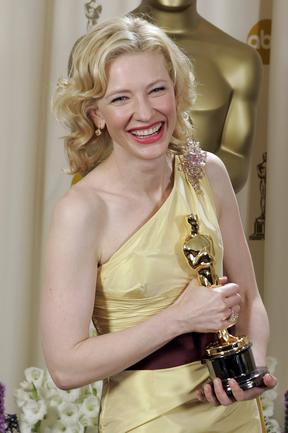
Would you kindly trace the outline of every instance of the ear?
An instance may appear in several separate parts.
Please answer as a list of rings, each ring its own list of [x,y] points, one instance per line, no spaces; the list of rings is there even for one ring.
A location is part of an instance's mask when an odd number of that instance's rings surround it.
[[[104,129],[105,125],[105,120],[102,115],[98,107],[94,108],[89,109],[88,114],[88,115],[91,119],[97,128],[102,129]]]

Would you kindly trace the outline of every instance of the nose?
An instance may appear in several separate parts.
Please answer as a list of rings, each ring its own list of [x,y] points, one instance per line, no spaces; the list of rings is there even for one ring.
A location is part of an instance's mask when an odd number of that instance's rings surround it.
[[[136,99],[135,103],[134,112],[134,116],[136,120],[145,121],[149,121],[152,117],[155,111],[152,104],[152,101],[149,100],[149,97],[145,96],[141,96]]]

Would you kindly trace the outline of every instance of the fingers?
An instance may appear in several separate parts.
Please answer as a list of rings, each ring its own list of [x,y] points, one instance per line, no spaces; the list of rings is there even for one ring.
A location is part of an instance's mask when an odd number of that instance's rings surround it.
[[[240,311],[241,297],[239,293],[236,294],[229,297],[225,297],[224,300],[225,303],[228,307],[233,308],[234,312],[236,308],[238,306]]]
[[[187,287],[175,302],[175,305],[180,305],[182,321],[188,332],[192,329],[197,332],[217,332],[218,330],[230,327],[236,323],[240,309],[241,298],[238,294],[239,286],[233,283],[225,284],[225,286],[219,286],[215,288],[208,288],[197,285],[193,279]]]
[[[233,312],[232,308],[228,308],[226,309],[225,309],[223,313],[223,317],[222,321],[228,321],[230,316],[231,316],[232,312]]]
[[[231,405],[234,401],[234,399],[229,398],[224,389],[223,388],[221,380],[217,378],[213,382],[204,384],[202,390],[197,390],[196,395],[197,399],[200,401],[207,401],[213,405],[214,406],[222,405],[226,406]]]
[[[198,389],[197,391],[196,389],[195,395],[198,400],[203,402],[206,401],[206,398],[204,393],[202,389]]]
[[[208,383],[204,385],[203,390],[206,400],[212,404],[212,405],[217,406],[219,405],[219,401],[218,401],[216,396],[214,392],[214,388],[212,384],[208,384]]]
[[[215,394],[219,403],[222,405],[226,406],[231,405],[234,401],[234,399],[229,397],[223,387],[220,379],[217,378],[213,380]]]
[[[214,406],[220,405],[227,406],[232,404],[236,401],[241,401],[250,400],[255,398],[262,394],[265,390],[274,388],[278,382],[276,377],[270,374],[266,374],[263,379],[264,382],[267,388],[264,388],[257,387],[247,390],[241,389],[239,385],[235,379],[229,379],[229,385],[232,391],[233,397],[229,397],[225,391],[219,378],[214,379],[214,381],[210,383],[206,383],[201,390],[196,390],[196,397],[198,400],[203,402],[206,401],[210,402]]]
[[[236,380],[232,379],[229,379],[229,384],[231,388],[234,398],[238,401],[243,401],[253,399],[257,397],[263,393],[265,388],[261,388],[257,387],[247,390],[242,390]]]
[[[222,285],[224,285],[228,283],[228,277],[226,276],[221,277],[219,279],[219,283]]]
[[[219,293],[220,292],[224,304],[227,308],[225,311],[225,313],[229,312],[229,308],[233,310],[235,313],[239,313],[240,309],[241,301],[241,297],[239,293],[239,286],[236,284],[231,283],[221,287],[216,287],[214,290]]]
[[[232,379],[229,379],[229,384],[233,393],[234,398],[238,401],[240,401],[249,400],[257,397],[263,393],[268,389],[272,389],[273,388],[277,385],[278,381],[276,377],[271,375],[272,374],[266,374],[263,378],[264,383],[267,388],[260,387],[256,387],[249,390],[242,390],[236,380]]]
[[[238,316],[240,311],[240,306],[238,305],[234,305],[236,306],[226,308],[223,313],[223,320],[229,320],[232,315],[234,316]]]
[[[265,376],[263,378],[264,384],[265,384],[267,388],[271,389],[275,387],[278,383],[278,381],[276,377],[268,373],[269,374],[265,374]]]
[[[235,295],[240,292],[240,288],[238,284],[233,283],[229,283],[222,286],[215,287],[213,290],[220,292],[224,297],[229,297]]]

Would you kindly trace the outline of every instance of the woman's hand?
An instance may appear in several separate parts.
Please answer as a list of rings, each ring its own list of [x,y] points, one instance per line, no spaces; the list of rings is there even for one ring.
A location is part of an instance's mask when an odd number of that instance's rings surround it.
[[[200,285],[194,280],[190,283],[180,297],[176,301],[173,306],[177,313],[177,320],[181,329],[181,333],[191,332],[212,333],[231,326],[230,316],[233,312],[238,314],[240,310],[241,298],[239,293],[240,289],[238,285],[233,283],[224,284],[228,280],[224,277],[219,282],[224,285],[214,288],[208,288]]]
[[[245,391],[241,389],[236,380],[232,379],[229,379],[229,384],[231,388],[233,394],[233,398],[229,397],[226,393],[219,378],[214,379],[213,384],[206,383],[202,388],[196,391],[196,398],[200,401],[205,402],[209,402],[215,406],[222,405],[227,406],[232,404],[236,401],[241,401],[250,400],[255,398],[259,396],[267,390],[272,389],[276,386],[278,382],[276,377],[268,373],[263,378],[264,383],[266,387],[256,387]]]

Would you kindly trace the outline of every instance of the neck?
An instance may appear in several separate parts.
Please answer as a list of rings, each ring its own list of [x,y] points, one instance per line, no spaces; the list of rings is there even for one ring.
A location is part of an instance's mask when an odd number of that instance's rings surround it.
[[[147,18],[160,27],[163,27],[167,33],[184,33],[187,31],[191,31],[197,27],[201,18],[197,11],[197,0],[142,0],[141,4],[132,12],[138,15],[146,14],[151,18]]]
[[[127,160],[126,156],[114,150],[104,163],[110,172],[110,179],[114,179],[114,183],[122,190],[126,192],[129,191],[134,196],[139,196],[139,194],[146,195],[152,199],[161,196],[161,197],[170,189],[173,171],[173,161],[169,155],[165,155],[155,160],[141,160],[143,161],[129,159],[129,171],[127,171]]]

